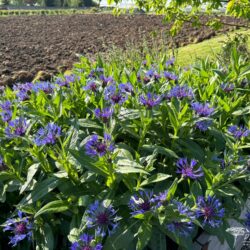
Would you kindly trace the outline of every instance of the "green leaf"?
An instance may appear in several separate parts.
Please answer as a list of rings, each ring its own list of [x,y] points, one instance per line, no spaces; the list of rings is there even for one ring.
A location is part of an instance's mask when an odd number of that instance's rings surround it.
[[[123,160],[118,160],[117,165],[116,172],[119,173],[125,174],[132,173],[142,173],[147,174],[149,173],[144,170],[144,167],[137,163],[133,161],[126,159],[121,159]]]
[[[173,196],[174,198],[174,195],[177,189],[178,183],[178,178],[176,178],[171,185],[168,190],[167,196],[167,200],[170,200]]]
[[[173,176],[170,175],[161,173],[157,173],[159,174],[156,174],[143,181],[141,184],[141,186],[143,186],[153,183],[159,182],[167,179]]]
[[[43,207],[35,214],[34,218],[35,218],[43,214],[50,213],[54,213],[63,212],[69,209],[69,205],[68,202],[61,200],[58,200],[50,202]]]
[[[169,156],[175,158],[179,158],[175,152],[170,149],[160,146],[156,145],[144,145],[143,144],[142,149],[150,152],[153,152],[167,156]]]
[[[149,241],[149,246],[151,250],[165,250],[167,249],[166,238],[165,234],[164,234],[158,229],[154,227],[152,231],[152,234],[150,242]]]
[[[150,222],[143,222],[138,231],[137,237],[138,237],[137,245],[136,246],[136,250],[141,250],[145,247],[146,247],[151,237],[152,230],[152,226]]]

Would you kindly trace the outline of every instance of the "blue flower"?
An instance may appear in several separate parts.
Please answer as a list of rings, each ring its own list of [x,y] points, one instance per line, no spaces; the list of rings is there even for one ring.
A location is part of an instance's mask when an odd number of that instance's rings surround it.
[[[27,82],[28,83],[24,83],[15,85],[13,89],[18,92],[16,94],[17,98],[21,101],[24,101],[29,99],[29,96],[33,87],[33,83]]]
[[[18,118],[9,122],[7,127],[5,129],[5,133],[7,137],[12,138],[22,136],[24,136],[28,126],[26,120],[23,118]]]
[[[175,58],[173,57],[167,61],[165,65],[167,66],[165,67],[173,66],[175,62]]]
[[[82,234],[79,239],[79,241],[75,242],[72,244],[70,249],[73,250],[102,250],[103,248],[103,246],[99,243],[95,243],[94,238],[94,237],[87,234]]]
[[[229,132],[237,139],[239,139],[243,137],[246,137],[250,134],[250,130],[246,128],[242,127],[238,127],[235,125],[231,126],[228,129]]]
[[[117,88],[115,84],[110,84],[112,85],[107,86],[104,91],[104,99],[111,102],[111,104],[116,105],[114,104],[118,104],[120,105],[124,103],[127,99],[127,93],[122,90],[123,89]]]
[[[2,171],[6,171],[8,168],[5,163],[1,155],[0,157],[0,173]]]
[[[10,231],[15,236],[12,236],[11,235],[9,244],[10,244],[14,247],[21,241],[25,239],[26,238],[31,241],[32,235],[33,224],[32,224],[29,219],[23,212],[19,211],[18,212],[18,218],[14,219],[13,218],[9,219],[6,221],[6,225],[3,230],[4,232],[6,231]]]
[[[236,85],[228,83],[225,83],[221,84],[222,91],[223,90],[226,92],[232,92],[230,91],[234,90],[235,86]]]
[[[225,210],[220,202],[215,196],[208,196],[207,198],[200,196],[197,199],[197,205],[196,214],[197,218],[201,218],[202,220],[203,225],[208,225],[214,228],[219,227],[222,223],[222,219],[224,216]]]
[[[149,92],[146,96],[142,95],[139,96],[139,99],[140,103],[147,107],[148,109],[152,109],[155,106],[159,104],[160,104],[160,103],[162,99],[162,97],[158,95],[154,94],[153,94]]]
[[[131,215],[133,216],[141,214],[145,214],[147,212],[153,212],[155,209],[156,201],[154,197],[153,199],[153,192],[141,191],[140,190],[138,195],[133,195],[130,200],[129,203],[129,208],[132,210]]]
[[[85,90],[89,90],[93,92],[97,92],[98,88],[98,86],[96,82],[94,81],[96,80],[90,80],[92,81],[88,81],[86,86],[82,88]]]
[[[198,169],[194,169],[194,168],[197,164],[197,161],[193,159],[192,159],[190,163],[189,164],[187,158],[182,158],[178,160],[176,164],[177,165],[177,169],[176,173],[178,173],[182,174],[182,177],[187,178],[194,179],[194,180],[199,178],[203,176],[204,174],[202,169],[200,166]]]
[[[66,74],[65,79],[63,79],[59,77],[56,79],[55,84],[60,85],[58,86],[64,87],[62,86],[70,87],[70,83],[74,83],[76,80],[80,80],[80,77],[75,76],[77,75],[72,74],[71,75],[67,75]]]
[[[204,131],[203,132],[208,130],[208,128],[212,125],[212,121],[210,120],[202,120],[204,121],[199,121],[195,123],[196,129],[197,127],[200,131]]]
[[[94,110],[95,116],[100,119],[105,123],[107,123],[112,116],[112,115],[114,111],[112,108],[106,107],[108,108],[104,108],[101,110],[98,108]]]
[[[173,98],[174,97],[178,99],[188,98],[192,99],[194,96],[192,88],[191,88],[186,85],[177,85],[173,87],[167,95],[166,97],[169,99],[169,98]]]
[[[209,107],[209,104],[207,103],[204,104],[197,102],[191,104],[192,109],[196,112],[196,114],[202,117],[207,117],[211,115],[214,111],[214,108],[213,107]]]
[[[194,229],[194,225],[193,220],[195,219],[195,215],[193,213],[189,208],[179,201],[173,200],[172,203],[176,208],[180,215],[183,215],[187,217],[183,220],[175,220],[170,223],[169,222],[166,226],[169,231],[180,236],[187,236],[191,233],[192,233]]]
[[[0,106],[2,110],[1,114],[3,122],[9,122],[11,120],[12,116],[11,106],[11,102],[9,101],[5,101],[4,103],[0,104]]]
[[[114,83],[114,80],[111,76],[107,77],[103,75],[100,75],[99,79],[100,79],[102,83],[102,87],[105,87],[110,84]]]
[[[170,72],[165,71],[164,74],[164,76],[166,79],[176,81],[178,78],[179,77],[174,74]]]
[[[247,212],[245,215],[245,224],[248,230],[250,230],[250,212]]]
[[[40,146],[50,144],[55,144],[57,138],[61,136],[61,128],[55,124],[54,123],[50,123],[44,128],[40,128],[37,133],[35,137],[34,141],[37,146]]]
[[[114,146],[112,142],[111,141],[111,136],[105,133],[104,135],[104,139],[102,141],[96,134],[91,136],[91,137],[87,142],[85,145],[86,154],[93,157],[98,156],[102,157],[103,156],[107,154],[108,152],[112,152],[114,150]]]
[[[167,196],[168,196],[168,190],[163,191],[165,192],[161,192],[153,198],[153,200],[156,204],[156,208],[160,208],[158,207],[166,205],[169,203]]]
[[[123,92],[133,94],[133,86],[129,83],[123,84],[125,83],[121,83],[120,85],[119,83],[119,88],[121,92]]]
[[[107,231],[109,235],[113,233],[117,228],[120,217],[117,216],[117,211],[114,209],[112,205],[108,205],[103,202],[95,201],[94,203],[90,205],[86,211],[86,215],[87,227],[90,228],[95,228],[102,237],[106,236]]]
[[[33,91],[37,92],[42,91],[47,94],[49,94],[53,93],[55,86],[55,85],[47,81],[45,82],[38,82],[33,85]]]
[[[147,71],[146,72],[144,78],[144,82],[145,84],[151,81],[152,80],[156,80],[160,79],[161,76],[160,75],[155,69],[152,68]]]

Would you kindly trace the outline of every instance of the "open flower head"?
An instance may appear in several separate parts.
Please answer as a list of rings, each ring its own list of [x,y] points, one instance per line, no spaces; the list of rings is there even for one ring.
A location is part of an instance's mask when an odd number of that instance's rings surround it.
[[[197,199],[197,203],[196,216],[202,220],[203,225],[208,225],[214,228],[219,227],[222,223],[222,219],[224,216],[225,210],[222,206],[221,202],[214,196],[208,196],[207,198],[200,196]]]
[[[112,104],[114,105],[117,104],[121,105],[126,101],[128,97],[126,92],[122,90],[124,89],[120,87],[118,87],[114,84],[110,84],[112,85],[107,86],[104,91],[104,99],[108,101]]]
[[[195,123],[195,127],[201,131],[204,132],[208,130],[208,129],[212,124],[213,123],[212,120],[201,120],[203,121],[199,121]]]
[[[239,127],[235,125],[231,126],[228,129],[228,130],[236,139],[240,139],[244,137],[246,137],[250,135],[250,130],[244,127]]]
[[[142,191],[141,190],[137,196],[137,194],[132,196],[130,199],[129,204],[129,208],[132,210],[131,215],[134,216],[141,214],[145,214],[147,212],[153,212],[155,209],[156,201],[154,197],[153,196],[153,192]]]
[[[35,137],[34,141],[37,146],[40,146],[50,144],[55,144],[56,140],[61,136],[61,127],[53,123],[49,123],[45,128],[40,128],[37,133]]]
[[[192,109],[194,110],[197,115],[202,117],[206,117],[210,116],[214,112],[214,108],[212,107],[207,103],[203,104],[198,102],[195,102],[191,104]]]
[[[186,216],[185,220],[174,220],[170,223],[166,223],[168,224],[166,226],[169,231],[180,236],[187,236],[191,234],[189,233],[192,233],[194,229],[194,225],[193,220],[195,219],[195,215],[194,214],[189,207],[186,206],[182,203],[178,201],[174,200],[173,199],[172,203],[176,208],[180,215],[182,215]]]
[[[92,135],[85,145],[86,154],[93,157],[97,156],[101,157],[105,155],[109,152],[112,152],[114,149],[114,145],[111,140],[111,136],[110,135],[105,133],[104,135],[104,139],[99,138],[98,135]]]
[[[10,240],[9,244],[10,244],[14,247],[21,241],[25,239],[31,240],[32,236],[32,233],[33,225],[29,218],[22,212],[20,211],[18,211],[18,218],[11,218],[6,221],[6,225],[3,230],[4,232],[6,231],[10,231],[13,236],[10,236]]]
[[[100,243],[96,243],[93,236],[91,236],[87,234],[83,234],[78,238],[80,239],[72,244],[70,249],[73,250],[102,250],[103,248],[102,244]]]
[[[107,123],[110,119],[111,118],[114,111],[112,108],[108,107],[107,108],[103,108],[102,110],[98,108],[94,110],[94,112],[95,116],[101,120],[103,121],[101,122]]]
[[[18,118],[14,120],[13,120],[8,123],[8,125],[5,129],[5,133],[7,137],[12,138],[17,137],[24,136],[26,132],[28,126],[27,125],[26,119],[22,118]]]
[[[154,94],[153,94],[149,92],[146,96],[144,95],[140,95],[139,98],[140,103],[149,109],[152,109],[154,106],[159,105],[162,99],[161,96]]]
[[[195,169],[196,164],[197,166],[197,161],[193,159],[191,159],[190,163],[189,163],[187,158],[181,158],[177,161],[176,166],[177,164],[177,171],[175,172],[182,174],[182,177],[187,178],[194,179],[194,180],[199,178],[203,176],[204,175],[203,171],[201,167]]]
[[[170,99],[174,97],[178,99],[189,98],[187,99],[192,99],[194,96],[192,88],[191,88],[186,85],[177,85],[173,87],[169,92],[166,97],[168,99]]]
[[[87,227],[90,228],[95,228],[100,235],[104,237],[108,232],[109,236],[111,234],[116,230],[119,224],[118,222],[120,218],[121,217],[117,216],[117,212],[113,207],[112,205],[108,205],[103,201],[104,202],[97,201],[90,205],[86,211],[86,215]]]

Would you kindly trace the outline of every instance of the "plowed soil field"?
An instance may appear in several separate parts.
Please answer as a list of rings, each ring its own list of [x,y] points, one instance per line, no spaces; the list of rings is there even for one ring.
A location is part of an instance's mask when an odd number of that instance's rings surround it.
[[[31,81],[39,71],[42,71],[42,77],[47,78],[52,74],[72,67],[72,64],[78,60],[76,54],[80,54],[87,55],[93,58],[97,52],[104,52],[110,49],[114,45],[121,48],[125,48],[127,43],[131,41],[140,45],[145,39],[152,40],[152,33],[156,33],[160,36],[171,27],[162,23],[162,17],[158,16],[138,14],[139,15],[123,15],[116,17],[110,14],[87,14],[85,15],[30,16],[20,17],[8,17],[0,18],[0,85],[7,84],[12,84],[16,82]],[[175,44],[177,47],[192,43],[199,42],[210,38],[218,33],[223,33],[230,30],[231,26],[226,26],[218,32],[212,31],[209,27],[195,28],[190,23],[186,23],[181,31],[175,38]],[[223,22],[240,22],[228,17],[222,17]]]

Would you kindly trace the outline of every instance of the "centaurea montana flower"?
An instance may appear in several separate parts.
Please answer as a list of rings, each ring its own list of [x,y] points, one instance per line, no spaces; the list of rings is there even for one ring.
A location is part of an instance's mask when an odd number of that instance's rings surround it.
[[[177,169],[176,173],[178,173],[182,174],[182,177],[187,178],[193,179],[194,180],[199,178],[203,176],[204,174],[202,169],[200,166],[198,169],[194,169],[194,168],[197,164],[197,161],[193,159],[191,159],[190,164],[187,159],[188,158],[181,158],[177,161],[176,166],[177,164]]]
[[[194,225],[193,221],[195,218],[195,216],[193,212],[189,208],[179,201],[173,200],[172,203],[176,208],[180,215],[183,215],[187,217],[185,220],[186,221],[176,220],[172,221],[172,222],[167,224],[166,226],[169,231],[175,234],[182,236],[187,236],[191,234],[189,233],[192,233],[194,229]]]
[[[95,116],[101,120],[103,121],[101,122],[107,123],[110,119],[111,118],[114,111],[112,108],[108,107],[104,108],[102,110],[98,108],[94,110],[94,112]]]
[[[9,101],[5,101],[4,103],[0,104],[0,106],[2,110],[1,115],[3,122],[9,122],[11,120],[12,116],[11,106],[11,102]]]
[[[57,138],[61,136],[61,127],[53,123],[48,123],[46,127],[44,128],[40,128],[37,133],[35,137],[34,141],[37,146],[47,145],[48,144],[55,144]]]
[[[162,99],[162,97],[158,95],[150,93],[149,91],[146,95],[147,96],[143,95],[140,95],[139,98],[140,103],[149,109],[152,109],[154,106],[159,105]]]
[[[133,94],[134,93],[133,90],[133,85],[132,87],[131,83],[125,83],[127,84],[122,83],[120,84],[119,85],[119,89],[123,92]]]
[[[232,91],[233,89],[234,91],[235,85],[231,83],[232,84],[228,83],[223,83],[222,85],[221,83],[221,87],[223,91],[227,93]]]
[[[52,94],[54,90],[55,86],[55,85],[47,81],[43,82],[38,82],[33,85],[33,91],[37,92],[42,91],[47,94]]]
[[[114,84],[110,84],[112,85],[107,86],[104,91],[104,99],[111,102],[111,104],[115,105],[116,104],[122,105],[127,99],[128,97],[126,92],[122,90]]]
[[[22,136],[24,136],[26,132],[28,126],[27,125],[26,119],[22,118],[18,118],[9,122],[7,127],[5,129],[5,133],[7,137],[12,138]]]
[[[114,83],[114,79],[110,76],[107,77],[103,75],[100,75],[99,79],[101,80],[102,84],[102,86],[103,88],[110,84]]]
[[[175,98],[180,99],[187,98],[192,99],[194,96],[192,88],[191,88],[186,85],[177,85],[173,87],[169,92],[166,97],[168,99],[175,97]]]
[[[117,216],[117,212],[110,203],[110,205],[108,205],[104,202],[105,201],[101,202],[97,200],[87,208],[86,213],[87,228],[95,228],[100,235],[104,237],[106,233],[111,234],[116,230],[119,224],[118,222],[120,218],[121,217]]]
[[[13,89],[18,92],[16,94],[16,95],[19,100],[22,101],[28,100],[30,98],[29,95],[30,95],[34,84],[29,82],[27,82],[23,84],[18,83],[20,84],[15,85]]]
[[[165,67],[173,66],[175,62],[175,58],[173,57],[167,61],[165,65],[167,66]]]
[[[22,212],[20,211],[18,211],[18,218],[14,219],[15,218],[11,218],[6,221],[6,225],[3,230],[5,233],[5,231],[9,231],[15,235],[13,236],[12,237],[11,235],[9,244],[10,244],[14,247],[21,241],[25,239],[26,238],[30,241],[32,237],[32,233],[33,225],[29,218]]]
[[[112,142],[111,141],[111,136],[108,134],[104,133],[104,138],[102,141],[96,134],[91,136],[91,137],[87,142],[85,145],[86,154],[93,157],[97,156],[101,157],[105,155],[109,152],[111,152],[114,150],[114,146]]]
[[[170,81],[171,80],[175,81],[178,80],[178,76],[170,72],[165,71],[164,73],[163,73],[165,78]]]
[[[153,200],[155,203],[156,208],[160,208],[159,207],[167,205],[169,203],[168,198],[168,190],[163,191],[165,192],[160,192],[159,194],[154,196]]]
[[[95,242],[94,237],[87,234],[83,234],[79,236],[79,241],[73,243],[71,246],[70,250],[102,250],[103,248],[102,244],[98,243]]]
[[[146,84],[152,80],[157,80],[161,78],[160,74],[154,69],[152,68],[147,71],[146,72],[144,78],[144,83]]]
[[[202,117],[206,117],[210,116],[214,112],[214,108],[209,106],[209,104],[207,103],[203,104],[198,102],[195,102],[191,104],[192,109],[193,109],[198,116]]]
[[[208,225],[214,228],[219,227],[222,223],[222,219],[224,216],[225,210],[222,206],[221,202],[214,196],[207,196],[207,198],[200,196],[197,199],[197,205],[196,214],[197,218],[201,218],[202,220],[202,224],[204,225]]]
[[[247,212],[245,215],[245,225],[249,231],[250,229],[250,212]]]
[[[250,130],[246,128],[242,127],[239,127],[235,125],[231,126],[228,129],[229,132],[237,139],[241,139],[242,137],[246,137],[250,134]]]
[[[132,210],[131,215],[134,216],[141,214],[145,214],[147,212],[154,212],[154,211],[156,207],[156,201],[153,197],[153,191],[148,192],[146,191],[139,191],[139,194],[137,195],[133,195],[130,199],[128,207]]]
[[[203,132],[208,130],[208,129],[212,124],[213,123],[212,120],[201,120],[203,121],[199,121],[195,123],[196,129],[197,127],[200,131],[204,131]]]
[[[99,87],[96,81],[97,80],[93,80],[93,79],[89,81],[88,81],[86,86],[83,87],[84,90],[88,91],[88,90],[95,93],[96,92],[97,92]]]

